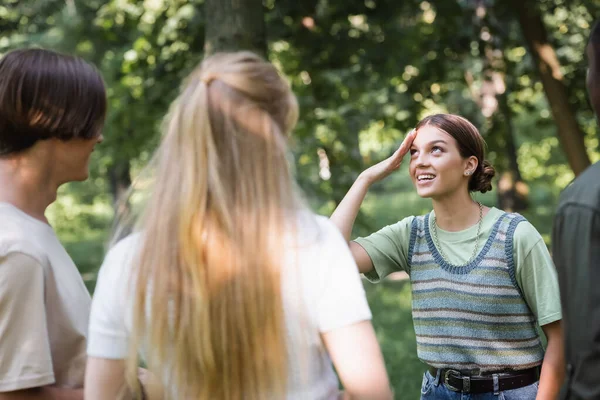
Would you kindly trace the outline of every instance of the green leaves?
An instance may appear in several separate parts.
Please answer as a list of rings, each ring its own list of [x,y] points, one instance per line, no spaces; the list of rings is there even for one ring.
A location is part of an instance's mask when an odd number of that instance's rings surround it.
[[[492,111],[491,117],[482,113],[481,92],[492,72],[504,77],[507,109],[513,117],[514,141],[520,148],[518,159],[526,168],[525,178],[535,187],[553,187],[549,192],[557,194],[569,175],[560,147],[552,144],[550,152],[541,152],[556,136],[554,124],[512,9],[500,1],[477,2],[452,0],[410,1],[319,0],[299,1],[263,1],[270,60],[288,76],[301,106],[301,118],[291,141],[298,180],[316,208],[327,211],[338,202],[361,170],[389,155],[421,117],[436,112],[456,112],[472,120],[487,138],[491,158],[501,171],[509,167],[507,122],[500,110]],[[110,107],[105,130],[105,141],[96,154],[93,175],[102,180],[113,166],[131,162],[134,175],[156,146],[160,135],[160,123],[172,99],[177,95],[181,81],[204,55],[206,4],[200,0],[34,1],[6,0],[0,7],[0,53],[16,46],[36,44],[78,54],[99,65],[107,82]],[[538,3],[563,68],[565,83],[590,147],[598,132],[586,101],[584,44],[598,5],[590,0],[571,1],[547,0]],[[391,177],[389,190],[411,193],[410,182]],[[500,51],[499,62],[489,63],[488,52]],[[98,185],[92,192],[100,194],[108,185]],[[597,149],[591,149],[591,159],[600,159]]]

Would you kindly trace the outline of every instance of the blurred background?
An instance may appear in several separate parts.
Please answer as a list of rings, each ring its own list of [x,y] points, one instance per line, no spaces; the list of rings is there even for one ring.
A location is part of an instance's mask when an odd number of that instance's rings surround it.
[[[585,48],[592,21],[600,16],[598,0],[346,0],[3,0],[0,6],[0,54],[17,47],[38,46],[78,54],[99,67],[108,87],[109,111],[104,133],[105,141],[94,153],[89,181],[62,186],[57,202],[49,209],[49,217],[92,292],[118,206],[127,208],[127,190],[149,159],[160,138],[160,124],[171,100],[176,96],[182,79],[210,51],[249,49],[266,56],[288,77],[299,100],[302,114],[290,144],[296,177],[314,211],[328,216],[362,169],[392,154],[404,136],[424,116],[438,112],[458,113],[474,122],[488,142],[488,157],[497,169],[493,192],[475,196],[487,205],[520,212],[534,224],[549,245],[552,219],[559,192],[581,171],[600,158],[598,129],[587,99],[585,87],[586,67]],[[410,309],[410,288],[400,276],[378,285],[364,283],[374,315],[374,322],[398,398],[418,398],[423,366],[417,359]],[[358,218],[354,235],[365,235],[407,216],[422,214],[430,209],[429,201],[418,198],[403,166],[401,170],[371,189]]]

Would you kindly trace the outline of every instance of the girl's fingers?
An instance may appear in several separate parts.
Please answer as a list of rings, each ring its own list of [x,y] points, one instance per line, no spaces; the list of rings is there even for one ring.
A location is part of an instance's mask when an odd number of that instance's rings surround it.
[[[416,129],[412,129],[407,135],[399,147],[386,162],[385,170],[390,171],[396,170],[399,168],[404,157],[408,152],[416,135]]]
[[[417,130],[413,129],[407,135],[401,145],[401,147],[403,147],[405,151],[405,154],[409,150],[416,136],[416,131]]]
[[[405,154],[409,151],[413,141],[416,135],[416,133],[415,128],[408,133],[403,141],[397,150],[394,154],[395,158],[397,156],[401,159],[403,158]]]

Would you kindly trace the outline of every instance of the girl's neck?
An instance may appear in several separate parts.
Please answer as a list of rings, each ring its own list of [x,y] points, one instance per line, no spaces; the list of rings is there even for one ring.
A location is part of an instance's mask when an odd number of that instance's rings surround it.
[[[439,228],[448,231],[460,231],[468,228],[478,223],[480,218],[479,204],[473,200],[467,192],[464,192],[438,199],[432,199],[436,219],[436,223]]]

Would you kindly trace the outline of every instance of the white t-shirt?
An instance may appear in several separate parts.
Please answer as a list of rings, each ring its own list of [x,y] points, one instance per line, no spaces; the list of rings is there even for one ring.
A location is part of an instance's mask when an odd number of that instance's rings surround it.
[[[52,384],[67,388],[82,388],[84,381],[86,356],[86,340],[91,299],[78,270],[49,225],[26,214],[10,204],[0,203],[0,393]]]
[[[320,334],[372,318],[357,267],[346,243],[338,230],[325,218],[304,214],[298,228],[296,243],[290,243],[281,264],[288,267],[296,264],[297,268],[283,268],[282,287],[284,295],[284,307],[289,340],[288,399],[336,399],[338,394],[338,381],[327,353],[320,338]],[[127,355],[127,341],[131,324],[131,296],[127,296],[131,263],[141,240],[140,234],[125,239],[116,245],[108,254],[101,268],[93,300],[89,331],[88,356],[111,359],[124,359]],[[298,312],[307,316],[308,323],[304,325],[299,324]],[[176,393],[176,388],[166,387],[172,393]]]

